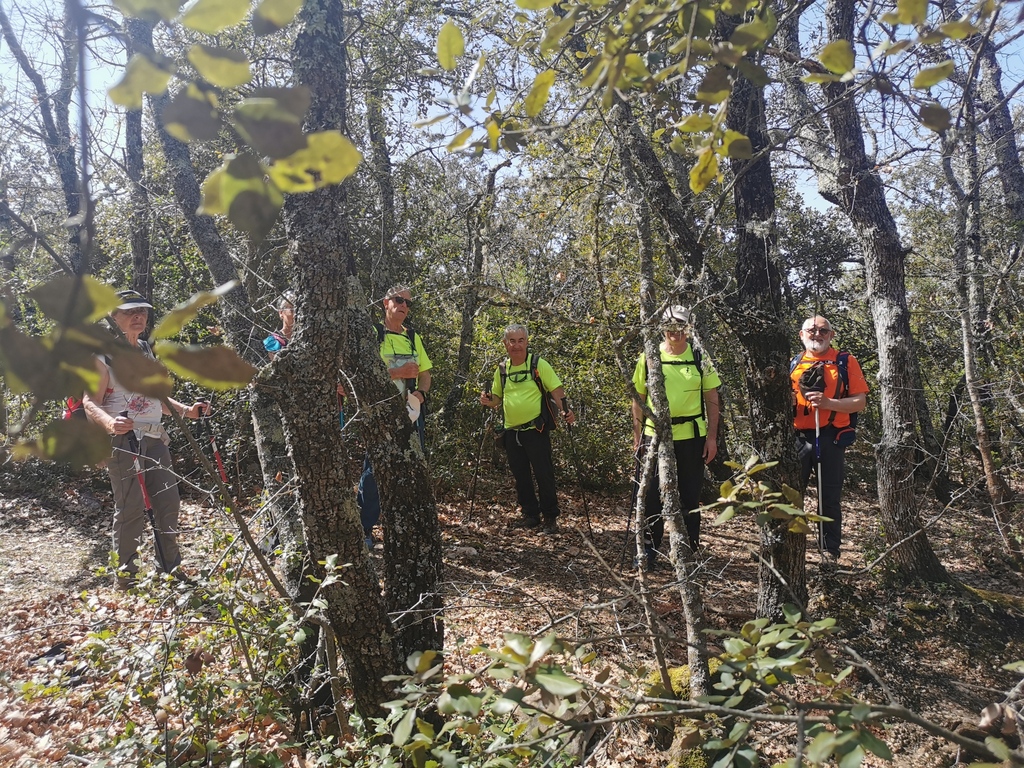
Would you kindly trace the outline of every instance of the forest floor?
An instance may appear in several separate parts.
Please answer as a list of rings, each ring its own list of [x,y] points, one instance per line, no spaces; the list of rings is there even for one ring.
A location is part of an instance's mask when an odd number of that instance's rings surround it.
[[[929,539],[948,571],[973,593],[901,583],[883,563],[868,571],[864,566],[885,549],[871,479],[854,475],[847,481],[843,551],[838,574],[822,574],[817,552],[808,544],[809,614],[834,617],[838,623],[832,651],[845,658],[844,643],[872,667],[879,679],[859,671],[849,678],[851,693],[877,703],[892,697],[949,730],[977,722],[980,711],[1019,681],[1020,675],[1001,670],[1001,666],[1024,658],[1024,579],[1010,566],[984,510],[923,503],[922,520],[939,517],[929,531]],[[109,576],[96,575],[108,558],[111,501],[104,474],[90,473],[56,484],[37,466],[27,475],[0,475],[0,626],[0,766],[87,765],[93,761],[67,748],[91,730],[116,727],[104,716],[105,681],[93,680],[80,648],[100,615],[106,623],[143,622],[148,606],[138,596],[115,591]],[[653,668],[653,658],[630,556],[624,552],[628,495],[602,495],[570,486],[560,488],[562,533],[553,536],[507,528],[514,515],[510,481],[493,471],[481,478],[471,520],[464,492],[452,491],[439,501],[445,550],[446,634],[448,648],[501,644],[504,632],[541,633],[551,628],[570,640],[591,643],[605,659],[626,669]],[[716,528],[706,512],[702,537],[707,552],[699,573],[710,627],[737,630],[754,615],[757,588],[756,533],[752,522],[738,519]],[[914,726],[894,723],[883,735],[902,768],[955,765],[957,749]],[[667,568],[648,574],[670,666],[686,664],[685,632],[679,593]],[[666,764],[652,730],[634,725],[606,742],[590,764],[633,766]],[[209,525],[219,516],[195,500],[185,500],[182,521],[185,564],[195,571]],[[785,756],[793,733],[777,732],[761,750],[771,758]],[[592,528],[593,550],[582,535]],[[870,756],[864,765],[885,764]],[[77,687],[60,691],[70,678]]]

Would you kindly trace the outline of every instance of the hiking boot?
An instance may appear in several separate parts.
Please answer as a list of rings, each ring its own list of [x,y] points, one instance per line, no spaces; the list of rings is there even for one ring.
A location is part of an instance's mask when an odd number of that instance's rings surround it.
[[[541,519],[534,517],[523,517],[511,523],[509,528],[516,529],[524,529],[535,530],[541,526]]]
[[[556,519],[545,519],[540,528],[541,532],[545,534],[552,535],[560,533],[560,530]]]

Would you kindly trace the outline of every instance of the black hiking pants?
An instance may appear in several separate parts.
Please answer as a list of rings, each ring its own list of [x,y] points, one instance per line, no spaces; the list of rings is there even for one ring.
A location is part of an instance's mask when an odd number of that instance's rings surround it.
[[[559,514],[553,463],[550,434],[547,430],[540,432],[535,429],[508,430],[502,435],[510,469],[515,480],[517,498],[524,517],[530,520],[554,520]],[[533,484],[536,478],[536,492]]]
[[[705,437],[695,437],[689,439],[674,441],[673,445],[677,467],[677,481],[680,503],[691,549],[696,551],[699,546],[701,521],[699,508],[700,504],[700,494],[705,472],[705,465],[703,457]],[[655,471],[648,487],[645,499],[645,514],[648,533],[654,548],[660,550],[664,532],[663,508],[660,485],[660,476],[656,462]],[[650,438],[644,437],[644,455],[649,448]]]
[[[820,427],[820,437],[818,441],[821,460],[821,498],[818,503],[820,514],[832,520],[820,524],[823,530],[824,544],[826,550],[838,556],[840,552],[842,537],[842,522],[841,499],[845,473],[845,447],[836,445],[835,440],[838,429],[830,424]],[[818,464],[815,448],[815,431],[811,429],[798,431],[799,438],[808,446],[800,452],[802,457],[802,481],[805,490],[812,471]]]

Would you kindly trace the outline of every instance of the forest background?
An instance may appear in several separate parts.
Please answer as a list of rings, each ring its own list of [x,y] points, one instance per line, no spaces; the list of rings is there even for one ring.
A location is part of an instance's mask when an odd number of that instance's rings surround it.
[[[725,380],[720,459],[712,465],[724,521],[736,513],[758,524],[756,605],[720,659],[710,665],[698,557],[675,535],[670,536],[690,686],[682,696],[721,718],[677,727],[677,752],[695,741],[723,765],[755,760],[750,692],[786,703],[771,715],[790,730],[796,763],[887,755],[873,727],[914,713],[865,704],[797,706],[779,688],[806,675],[832,691],[849,673],[816,651],[832,625],[801,619],[808,600],[806,523],[792,438],[788,367],[802,319],[824,313],[862,364],[872,386],[857,455],[875,467],[880,541],[868,569],[960,599],[977,599],[935,554],[927,531],[944,515],[969,509],[1007,563],[1018,571],[1023,557],[1019,487],[1019,262],[1024,199],[1016,94],[1021,86],[1017,8],[997,3],[855,3],[684,2],[350,5],[332,1],[197,2],[182,11],[174,0],[122,0],[111,7],[5,5],[0,11],[4,47],[0,110],[3,425],[12,455],[95,463],[108,448],[87,426],[59,419],[60,399],[89,387],[92,353],[112,354],[118,376],[167,397],[172,380],[93,328],[114,301],[102,284],[134,288],[171,313],[153,330],[161,360],[177,375],[179,400],[219,390],[214,427],[233,467],[219,499],[232,521],[219,546],[249,545],[238,567],[204,571],[208,600],[255,622],[268,589],[279,612],[261,619],[295,631],[283,646],[250,643],[235,616],[221,627],[253,684],[257,655],[297,659],[284,689],[310,709],[297,732],[325,736],[316,746],[339,761],[337,735],[308,728],[328,698],[341,736],[352,739],[343,705],[380,720],[393,748],[415,760],[492,759],[478,733],[521,755],[558,755],[560,743],[578,734],[583,695],[606,696],[600,673],[580,683],[589,645],[515,635],[492,662],[522,684],[517,695],[478,676],[438,683],[433,654],[444,646],[444,586],[438,498],[475,487],[487,434],[474,396],[500,358],[500,332],[510,320],[529,323],[532,348],[556,364],[582,425],[558,438],[563,475],[578,474],[579,493],[620,490],[631,481],[628,378],[637,353],[658,344],[657,316],[669,302],[695,307],[695,337]],[[400,281],[414,287],[416,328],[435,361],[428,463],[379,362],[371,320],[387,287]],[[106,748],[200,761],[223,746],[165,726],[123,730]],[[352,490],[364,452],[373,459],[384,507],[384,544],[378,567],[364,549]],[[288,351],[269,365],[260,342],[277,325],[272,306],[287,290],[295,296],[298,329]],[[673,685],[656,619],[647,628],[661,688],[637,699],[666,719]],[[1009,742],[967,739],[976,755],[1010,761],[1019,687],[1005,695]],[[515,708],[535,714],[528,728],[472,728],[474,718],[505,716]],[[282,541],[275,570],[254,539],[274,520]],[[94,74],[125,68],[107,100],[92,84]],[[406,704],[395,705],[395,680],[413,654]],[[340,426],[334,387],[341,378],[351,394]],[[140,705],[167,712],[163,698],[134,689]],[[678,499],[670,479],[661,489],[677,525]],[[650,452],[671,479],[671,451]],[[659,412],[659,366],[651,365],[655,410]],[[808,205],[812,183],[828,205]],[[332,662],[336,642],[347,687]],[[253,761],[243,739],[229,748]]]

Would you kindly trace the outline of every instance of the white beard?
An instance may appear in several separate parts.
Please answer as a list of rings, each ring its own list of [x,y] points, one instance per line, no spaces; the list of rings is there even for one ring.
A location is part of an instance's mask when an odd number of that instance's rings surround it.
[[[817,338],[805,338],[803,342],[806,351],[815,355],[820,355],[824,353],[830,348],[830,341]]]

